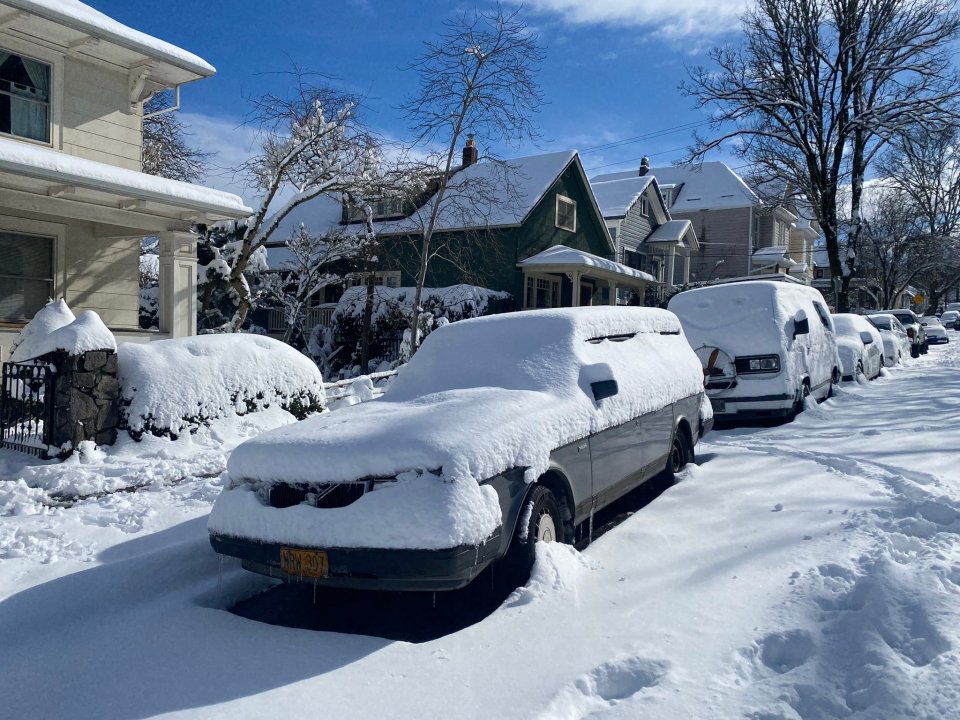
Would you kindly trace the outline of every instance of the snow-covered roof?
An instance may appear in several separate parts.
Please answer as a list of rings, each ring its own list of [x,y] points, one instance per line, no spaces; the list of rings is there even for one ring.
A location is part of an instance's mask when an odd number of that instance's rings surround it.
[[[169,63],[204,77],[213,75],[216,71],[214,67],[196,55],[169,43],[124,25],[78,0],[4,0],[3,4],[47,19],[126,48]]]
[[[789,248],[786,246],[770,246],[757,249],[753,253],[751,257],[753,264],[758,265],[780,264],[791,268],[800,264],[789,257]]]
[[[812,254],[814,267],[819,268],[829,268],[829,258],[827,248],[815,248]]]
[[[690,220],[686,219],[680,220],[671,220],[664,223],[659,226],[646,238],[645,242],[650,243],[679,243],[683,241],[684,237],[692,228],[692,224]]]
[[[629,177],[599,182],[592,180],[591,185],[602,215],[605,219],[610,218],[622,218],[636,200],[650,185],[654,180],[654,176],[648,174],[644,176],[633,175]]]
[[[253,213],[239,196],[189,183],[159,177],[71,155],[28,143],[0,138],[0,171],[47,181],[58,185],[79,187],[112,193],[129,198],[150,200],[183,208],[201,211],[227,218],[243,218]]]
[[[481,161],[458,171],[451,176],[436,226],[437,230],[451,231],[468,228],[512,226],[521,224],[557,179],[577,157],[577,151],[571,150],[516,158],[504,161]],[[336,232],[364,232],[363,222],[341,227],[339,213],[335,217],[327,201],[313,208],[318,199],[304,203],[293,210],[280,226],[286,236],[302,223],[313,234]],[[421,233],[431,209],[429,202],[408,218],[375,222],[374,229],[380,235],[415,234]]]
[[[591,268],[615,274],[649,282],[657,282],[652,275],[616,262],[592,254],[587,252],[562,245],[555,245],[518,263],[518,267],[524,268],[529,267],[566,266],[572,268]]]
[[[718,209],[748,207],[761,204],[760,199],[732,169],[722,162],[706,162],[699,166],[688,165],[653,168],[644,177],[654,176],[661,187],[682,184],[682,188],[670,207],[672,213],[711,209]],[[632,170],[598,175],[591,179],[592,184],[602,183],[634,177],[638,177],[638,171]]]

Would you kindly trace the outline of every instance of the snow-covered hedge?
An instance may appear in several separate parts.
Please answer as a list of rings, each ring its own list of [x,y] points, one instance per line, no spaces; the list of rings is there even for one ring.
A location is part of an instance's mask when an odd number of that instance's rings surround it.
[[[462,284],[441,288],[422,288],[421,303],[425,327],[421,331],[426,334],[439,324],[477,317],[508,308],[512,298],[511,294],[471,285]],[[396,345],[410,323],[415,292],[414,287],[392,288],[377,286],[374,293],[370,355],[372,369],[383,359],[395,360]],[[353,366],[359,361],[360,343],[367,292],[366,286],[354,286],[345,291],[332,315],[330,337],[326,351],[330,352],[331,346],[342,347],[331,367],[335,369]],[[369,368],[361,368],[359,372],[367,372]]]
[[[137,440],[145,433],[175,437],[184,432],[191,432],[217,418],[244,414],[277,405],[300,419],[324,409],[325,401],[321,373],[313,362],[289,346],[271,338],[244,334],[208,335],[143,344],[125,343],[119,346],[119,371],[121,391],[121,425]]]

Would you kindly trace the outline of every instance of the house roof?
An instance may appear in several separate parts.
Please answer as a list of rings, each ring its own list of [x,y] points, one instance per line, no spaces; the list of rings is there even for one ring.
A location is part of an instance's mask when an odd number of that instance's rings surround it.
[[[237,219],[250,215],[253,211],[245,206],[241,198],[232,194],[189,183],[163,178],[70,155],[47,148],[23,142],[0,138],[0,172],[47,182],[64,190],[78,188],[108,193],[124,198],[149,201],[210,214],[219,218]]]
[[[439,231],[452,231],[470,228],[488,228],[520,225],[559,177],[573,161],[582,173],[577,152],[572,150],[517,158],[504,161],[482,161],[459,170],[451,176],[446,197],[435,227]],[[283,232],[285,237],[302,224],[314,233],[349,232],[358,233],[366,231],[362,222],[341,226],[339,212],[334,218],[328,207],[315,207],[316,199],[299,205],[286,217],[277,232]],[[431,208],[429,201],[408,218],[375,222],[374,228],[378,235],[420,234],[426,222]],[[591,198],[590,187],[584,175],[584,183]],[[475,200],[476,193],[482,195],[482,199]]]
[[[543,269],[550,268],[577,268],[598,270],[602,274],[608,274],[630,278],[634,280],[650,282],[657,282],[652,275],[590,253],[563,245],[555,245],[518,263],[518,267]]]
[[[706,162],[699,166],[687,165],[653,168],[643,177],[654,176],[661,187],[683,185],[670,208],[671,212],[683,212],[710,209],[723,209],[755,206],[761,203],[760,199],[732,169],[722,162]],[[604,183],[638,176],[638,171],[632,170],[598,175],[591,179],[591,183]]]
[[[814,267],[821,268],[827,268],[830,266],[828,253],[826,248],[815,248],[812,254]]]
[[[202,77],[212,76],[216,72],[214,67],[196,55],[171,44],[124,25],[78,0],[3,0],[3,4],[52,21],[91,36],[175,66]]]
[[[673,243],[677,244],[682,243],[684,238],[692,229],[692,224],[690,220],[686,219],[679,219],[677,220],[670,220],[658,226],[645,240],[646,243]]]
[[[795,267],[801,264],[789,257],[789,248],[786,246],[770,246],[756,249],[752,254],[751,258],[754,265],[764,266],[778,264],[791,268]]]
[[[592,188],[602,215],[606,219],[624,217],[629,209],[636,200],[650,185],[655,180],[653,175],[638,176],[634,174],[628,177],[604,181],[591,181]]]

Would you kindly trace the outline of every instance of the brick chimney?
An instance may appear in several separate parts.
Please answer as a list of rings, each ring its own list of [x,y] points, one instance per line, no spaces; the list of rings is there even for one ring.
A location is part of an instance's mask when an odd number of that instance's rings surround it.
[[[476,163],[478,159],[478,150],[475,143],[473,134],[469,134],[466,144],[462,152],[462,166],[467,167]]]
[[[639,176],[645,176],[649,172],[650,168],[650,161],[648,156],[642,156],[639,171]]]

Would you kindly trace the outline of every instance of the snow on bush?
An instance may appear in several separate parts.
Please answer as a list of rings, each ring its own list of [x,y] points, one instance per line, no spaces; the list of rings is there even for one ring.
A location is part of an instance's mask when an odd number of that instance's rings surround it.
[[[185,431],[194,432],[214,419],[261,410],[276,404],[300,419],[325,407],[325,399],[321,374],[313,362],[289,346],[271,338],[244,334],[228,334],[167,340],[144,344],[124,343],[119,348],[119,376],[121,388],[121,425],[136,439],[147,433],[174,438]]]
[[[446,323],[480,316],[501,310],[511,299],[511,294],[471,285],[462,284],[441,288],[423,288],[421,302],[425,327],[421,328],[421,336]],[[375,368],[382,359],[396,360],[396,344],[410,324],[415,288],[410,287],[396,288],[377,286],[374,290],[374,299],[371,326],[370,366]],[[328,355],[334,350],[332,344],[342,348],[331,364],[332,369],[350,368],[359,361],[364,312],[367,298],[367,287],[362,285],[349,288],[343,294],[331,318],[331,336],[326,348],[320,352]],[[369,368],[360,368],[360,372],[368,372]]]
[[[56,301],[51,301],[35,315],[33,319],[24,327],[12,345],[10,360],[14,362],[23,362],[59,350],[75,355],[94,350],[116,350],[116,340],[110,331],[94,311],[86,311],[76,318],[63,299]]]

